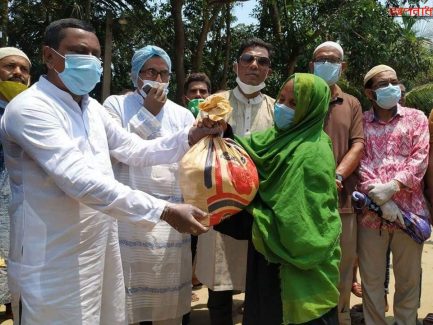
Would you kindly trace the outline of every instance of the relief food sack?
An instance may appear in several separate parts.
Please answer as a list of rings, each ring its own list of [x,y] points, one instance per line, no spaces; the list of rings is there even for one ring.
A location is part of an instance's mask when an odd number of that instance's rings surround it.
[[[224,219],[235,214],[245,208],[253,199],[259,187],[259,181],[256,167],[244,149],[232,140],[209,136],[202,139],[187,152],[180,163],[180,186],[185,203],[191,204],[209,213],[209,218],[205,220],[204,225],[211,226],[218,224]]]
[[[258,189],[259,183],[256,167],[244,149],[232,140],[219,137],[208,136],[199,141],[186,153],[180,163],[179,177],[182,194],[185,202],[193,205],[209,213],[209,217],[203,222],[207,226],[216,225],[226,218],[244,209],[253,199]],[[200,112],[200,117],[206,117],[214,121],[226,120],[232,110],[228,100],[217,94],[209,97],[198,105]]]

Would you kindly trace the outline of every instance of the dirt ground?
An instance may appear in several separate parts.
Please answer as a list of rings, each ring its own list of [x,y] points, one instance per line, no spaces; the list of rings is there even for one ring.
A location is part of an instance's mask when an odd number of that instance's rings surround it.
[[[433,240],[429,240],[425,242],[423,251],[422,262],[423,275],[422,280],[421,305],[418,312],[420,324],[422,324],[422,319],[429,313],[433,313]],[[199,297],[199,301],[192,303],[191,325],[206,325],[210,324],[208,313],[206,306],[207,298],[207,288],[202,288],[202,289],[194,291]],[[391,267],[390,294],[388,295],[389,311],[386,315],[389,324],[392,324],[393,318],[393,308],[394,280],[392,266]],[[242,320],[242,315],[237,312],[238,307],[243,303],[244,294],[234,295],[234,312],[233,314],[236,325],[241,324]],[[351,297],[351,305],[358,304],[363,300],[353,295]]]
[[[422,319],[429,313],[433,313],[433,240],[429,240],[424,245],[422,260],[423,275],[422,282],[421,305],[418,312],[420,324],[422,324]],[[192,303],[191,321],[191,325],[206,325],[210,324],[208,313],[206,306],[207,298],[207,289],[204,287],[194,292],[199,296],[199,301]],[[244,298],[244,294],[239,294],[234,296],[234,310],[233,315],[236,325],[241,324],[242,320],[242,315],[237,311],[242,304]],[[392,310],[394,287],[394,282],[391,264],[391,274],[390,293],[388,297],[388,300],[390,307],[387,317],[389,324],[392,324],[393,318],[393,308]],[[357,304],[362,302],[362,300],[352,295],[351,302],[352,305]],[[12,325],[13,321],[6,321],[1,323],[1,325]]]

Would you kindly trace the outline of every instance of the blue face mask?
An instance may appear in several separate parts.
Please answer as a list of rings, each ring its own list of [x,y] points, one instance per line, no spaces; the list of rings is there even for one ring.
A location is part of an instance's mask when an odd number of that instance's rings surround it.
[[[54,51],[65,59],[65,69],[60,73],[55,70],[58,74],[59,78],[70,92],[76,95],[84,95],[89,93],[96,85],[100,80],[102,70],[101,61],[93,55],[69,54],[62,55],[53,49]]]
[[[337,83],[339,79],[341,72],[341,63],[331,63],[326,61],[324,62],[315,62],[314,65],[314,74],[319,77],[320,77],[326,81],[329,86],[333,85]]]
[[[276,102],[274,105],[274,122],[278,129],[286,129],[292,124],[295,114],[295,110],[283,104]]]
[[[396,106],[401,96],[401,90],[399,85],[395,85],[389,84],[388,86],[380,88],[376,90],[375,89],[376,97],[376,101],[377,105],[381,107],[383,109],[390,109]]]

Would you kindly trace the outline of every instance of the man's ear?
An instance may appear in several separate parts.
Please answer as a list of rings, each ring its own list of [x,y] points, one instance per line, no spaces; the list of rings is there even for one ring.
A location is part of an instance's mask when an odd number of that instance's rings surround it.
[[[42,57],[43,63],[45,63],[49,69],[52,69],[53,67],[53,52],[50,47],[46,46],[43,46],[42,53]]]
[[[341,64],[341,71],[342,73],[346,70],[347,66],[347,64],[344,60]]]
[[[364,89],[364,93],[366,97],[370,100],[375,100],[375,94],[373,90],[371,89]]]
[[[270,68],[269,67],[266,78],[268,78],[273,72],[274,71]]]
[[[234,60],[232,68],[234,73],[235,73],[236,77],[238,73],[238,63],[235,61]]]
[[[310,73],[314,74],[314,63],[315,62],[311,61],[309,63],[309,69]]]

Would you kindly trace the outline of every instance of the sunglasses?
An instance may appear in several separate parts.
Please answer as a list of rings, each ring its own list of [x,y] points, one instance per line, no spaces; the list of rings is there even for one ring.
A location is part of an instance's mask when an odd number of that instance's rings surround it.
[[[242,54],[239,59],[239,63],[243,66],[248,66],[254,62],[255,60],[259,66],[264,67],[270,67],[271,63],[270,59],[267,57],[256,56],[246,53],[244,54]]]

